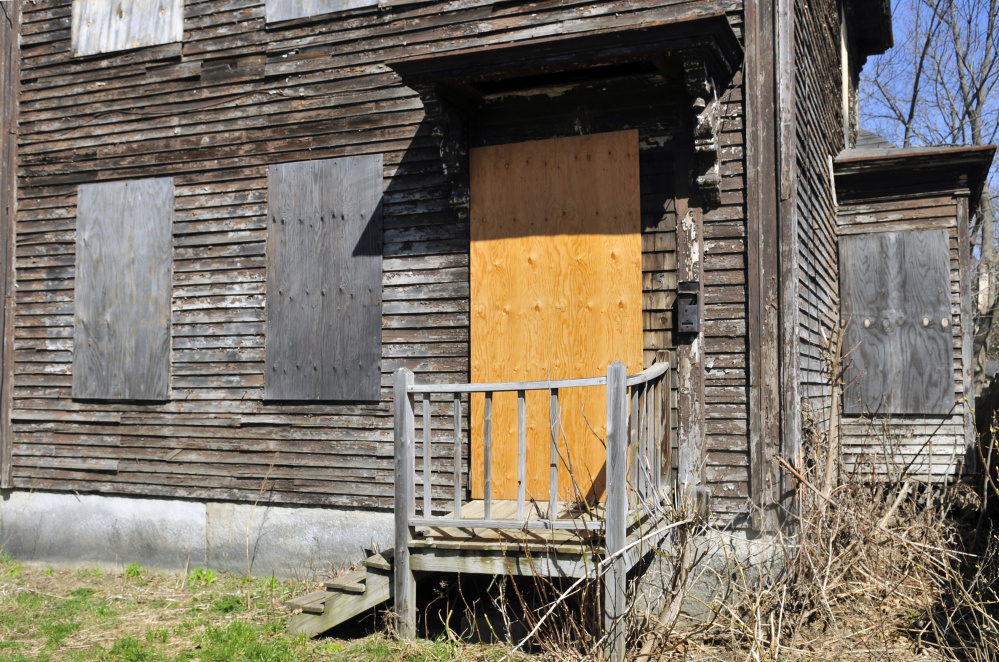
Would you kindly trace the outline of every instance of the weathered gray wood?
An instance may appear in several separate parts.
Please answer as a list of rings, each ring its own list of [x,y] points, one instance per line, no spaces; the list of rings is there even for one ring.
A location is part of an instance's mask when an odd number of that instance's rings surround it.
[[[542,381],[491,383],[439,384],[416,384],[410,390],[414,393],[472,393],[528,391],[597,386],[605,386],[607,377],[600,377]],[[670,366],[665,363],[657,363],[647,369],[629,376],[627,382],[629,386],[646,383],[657,378],[665,373]]]
[[[300,614],[289,620],[288,629],[289,633],[295,635],[304,633],[311,638],[363,612],[383,603],[392,597],[393,591],[392,583],[387,575],[376,571],[367,572],[365,583],[365,591],[361,594],[330,592],[325,599],[323,613],[319,615],[307,614]]]
[[[423,477],[424,481],[423,490],[423,516],[427,518],[431,517],[432,513],[432,443],[430,394],[424,393],[422,400],[423,430],[422,440],[423,446]]]
[[[558,513],[559,489],[559,443],[561,432],[559,405],[559,392],[558,388],[551,388],[549,402],[550,428],[550,474],[548,508],[548,518],[553,520],[557,518]]]
[[[945,229],[840,237],[841,316],[847,324],[846,346],[852,349],[845,372],[844,409],[845,414],[947,414],[955,407],[953,342],[951,323],[949,240]]]
[[[969,394],[973,393],[972,378],[974,374],[973,343],[973,315],[972,311],[973,299],[972,292],[971,255],[969,217],[969,201],[967,196],[961,195],[957,200],[957,219],[959,261],[961,340],[961,371],[964,393]],[[970,449],[974,447],[976,436],[974,416],[970,402],[962,402],[965,425],[965,446]],[[977,457],[968,468],[971,472],[977,471]],[[977,454],[971,453],[972,458]]]
[[[894,322],[899,332],[898,363],[899,385],[902,390],[899,400],[901,414],[947,414],[955,408],[954,369],[954,318],[951,313],[950,260],[948,231],[942,230],[915,232],[901,233],[903,244],[902,267],[902,312]],[[929,319],[929,325],[922,325],[922,319]]]
[[[453,516],[458,519],[461,519],[461,510],[463,501],[462,496],[462,484],[461,480],[462,468],[461,404],[460,394],[454,394],[453,403],[453,482],[454,489],[453,496],[454,511]]]
[[[412,395],[408,391],[414,380],[413,372],[401,367],[394,375],[394,387],[395,485],[395,525],[393,589],[397,621],[396,628],[402,638],[411,638],[415,636],[416,613],[415,596],[415,578],[411,567],[409,551],[410,533],[410,521],[415,515],[415,424]]]
[[[0,282],[3,310],[0,316],[0,337],[3,343],[0,362],[0,488],[10,488],[12,479],[12,457],[13,437],[10,417],[12,409],[12,384],[14,369],[14,344],[13,339],[14,313],[13,296],[15,281],[12,265],[14,261],[15,223],[18,208],[17,191],[18,112],[20,92],[20,41],[18,37],[21,21],[21,1],[6,2],[6,20],[0,20],[0,87],[4,92],[0,97]]]
[[[511,574],[530,577],[547,576],[570,577],[592,577],[595,569],[592,554],[580,552],[570,553],[563,551],[553,552],[512,553],[506,550],[473,550],[424,547],[414,552],[413,559],[413,568],[420,571],[471,574],[482,574],[499,576]]]
[[[172,276],[172,234],[174,185],[172,177],[131,181],[81,185],[78,192],[73,366],[72,393],[76,399],[164,400],[168,399]]]
[[[486,393],[485,396],[483,426],[483,456],[484,466],[483,470],[484,500],[484,517],[487,521],[492,518],[492,397],[492,393]]]
[[[454,517],[415,518],[410,521],[411,526],[418,527],[440,527],[455,526],[465,530],[475,529],[502,530],[511,530],[516,531],[525,529],[534,530],[600,530],[604,528],[604,522],[597,520],[563,519],[476,519],[464,517],[455,518]]]
[[[630,394],[629,437],[630,441],[629,450],[631,481],[629,493],[629,506],[632,491],[634,494],[637,507],[641,503],[640,492],[641,471],[640,462],[641,455],[640,442],[641,437],[640,430],[640,386],[631,386]]]
[[[73,56],[84,56],[183,41],[183,0],[73,0],[72,10],[71,48]]]
[[[308,18],[343,11],[368,7],[377,7],[380,0],[266,0],[265,7],[265,20],[269,23]]]
[[[605,520],[606,554],[609,559],[625,547],[627,536],[627,486],[628,408],[626,367],[619,360],[608,366],[607,381],[607,459],[606,463],[607,495]],[[623,661],[625,657],[626,632],[622,620],[626,610],[626,577],[627,569],[623,558],[618,557],[608,563],[604,580],[604,627],[607,638],[608,660]]]
[[[271,165],[268,172],[269,216],[267,243],[267,309],[265,347],[265,398],[272,400],[317,400],[362,401],[379,399],[382,319],[381,300],[382,155],[372,155]]]
[[[524,390],[518,390],[517,394],[518,412],[518,478],[517,507],[516,516],[518,520],[522,520],[524,517],[526,494],[526,463],[527,455],[526,432],[526,394]]]

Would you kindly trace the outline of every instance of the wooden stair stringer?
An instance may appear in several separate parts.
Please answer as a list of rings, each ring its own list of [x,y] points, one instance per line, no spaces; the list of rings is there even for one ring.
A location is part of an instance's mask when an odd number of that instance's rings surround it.
[[[344,577],[327,582],[322,613],[311,613],[307,610],[291,616],[288,622],[288,633],[295,635],[304,633],[309,637],[314,637],[391,599],[393,575],[390,562],[378,554],[377,559],[371,564],[366,562],[363,566]],[[303,608],[299,601],[289,601],[288,606],[294,608]],[[313,610],[316,601],[312,600]]]

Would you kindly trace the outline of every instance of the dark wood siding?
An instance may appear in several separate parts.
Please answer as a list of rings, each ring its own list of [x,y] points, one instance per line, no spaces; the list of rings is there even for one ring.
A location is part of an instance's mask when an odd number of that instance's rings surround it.
[[[265,340],[265,400],[378,401],[380,394],[382,262],[382,154],[272,165],[269,169],[269,218],[267,246],[267,312]]]
[[[173,180],[169,177],[82,185],[78,189],[72,380],[72,394],[75,399],[135,400],[166,400],[168,396],[172,275]]]
[[[824,346],[837,323],[839,310],[835,191],[833,187],[831,159],[840,153],[844,147],[841,83],[840,19],[836,0],[816,0],[809,2],[795,2],[795,81],[798,181],[796,206],[799,252],[799,268],[798,279],[801,359],[801,393],[805,406],[809,407],[816,427],[824,430],[830,401],[830,388],[822,357]]]
[[[438,139],[417,96],[383,62],[429,51],[525,40],[535,35],[582,33],[675,20],[703,9],[729,8],[739,30],[738,2],[713,0],[636,0],[511,3],[459,0],[324,17],[320,22],[265,26],[264,0],[187,0],[183,42],[84,60],[70,59],[70,0],[44,0],[26,7],[20,119],[22,126],[17,248],[13,483],[15,487],[255,501],[266,479],[266,498],[273,502],[388,508],[392,498],[391,372],[405,364],[423,381],[468,380],[468,226],[454,212]],[[381,401],[368,404],[278,404],[265,401],[267,167],[279,162],[384,154]],[[80,183],[171,175],[175,181],[173,324],[171,401],[158,405],[72,402],[71,397],[72,317],[77,188]],[[707,478],[718,484],[715,503],[722,514],[743,510],[747,492],[744,173],[741,77],[722,94],[722,204],[704,213],[704,264]],[[674,271],[675,211],[654,209],[649,202],[648,244],[646,350],[660,350],[672,320],[658,314],[671,305],[671,280],[660,291],[657,273]],[[450,448],[434,448],[444,472]],[[690,178],[678,165],[676,179]]]

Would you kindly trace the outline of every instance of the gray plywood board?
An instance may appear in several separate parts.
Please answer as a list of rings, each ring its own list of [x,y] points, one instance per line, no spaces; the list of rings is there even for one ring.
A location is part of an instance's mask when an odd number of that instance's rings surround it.
[[[78,190],[75,295],[75,323],[72,386],[74,398],[91,399],[165,400],[168,396],[172,281],[172,233],[174,186],[172,177],[82,185]]]
[[[368,401],[380,399],[381,351],[382,223],[381,214],[383,165],[381,155],[279,164],[269,168],[269,204],[267,250],[267,317],[265,343],[265,398],[276,400],[313,400]]]
[[[841,316],[847,326],[844,352],[848,352],[844,379],[844,411],[848,414],[947,414],[954,406],[953,331],[951,327],[949,243],[946,229],[845,236],[840,239]]]
[[[73,0],[72,11],[71,47],[73,56],[84,56],[183,41],[183,0]]]
[[[266,0],[265,10],[266,22],[271,23],[306,18],[343,11],[378,6],[378,0]]]

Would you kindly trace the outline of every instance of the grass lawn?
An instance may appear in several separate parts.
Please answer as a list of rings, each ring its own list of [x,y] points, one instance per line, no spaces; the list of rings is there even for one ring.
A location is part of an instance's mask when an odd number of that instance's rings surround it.
[[[327,660],[337,661],[500,660],[506,652],[499,647],[473,646],[446,639],[400,643],[383,634],[369,634],[353,640],[323,639],[312,640],[285,635],[287,612],[282,604],[289,598],[319,589],[319,584],[268,579],[251,579],[197,568],[186,576],[155,573],[133,564],[118,573],[99,569],[57,570],[43,566],[25,565],[0,555],[0,662],[99,660],[103,662],[267,662]]]

